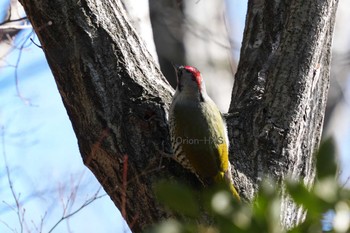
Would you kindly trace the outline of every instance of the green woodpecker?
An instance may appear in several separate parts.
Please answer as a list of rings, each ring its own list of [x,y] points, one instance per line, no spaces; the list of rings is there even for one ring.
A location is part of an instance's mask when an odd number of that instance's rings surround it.
[[[196,68],[189,66],[175,66],[177,78],[177,88],[170,107],[169,120],[172,145],[175,159],[184,167],[191,170],[194,173],[203,181],[209,184],[225,182],[228,184],[233,195],[239,200],[239,196],[233,185],[231,171],[231,167],[228,158],[228,140],[226,127],[220,112],[216,105],[208,95],[206,91],[205,85],[200,73]]]

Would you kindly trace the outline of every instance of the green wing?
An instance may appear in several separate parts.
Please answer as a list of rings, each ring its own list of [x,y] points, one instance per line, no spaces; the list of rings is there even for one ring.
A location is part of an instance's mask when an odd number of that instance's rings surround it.
[[[194,105],[185,105],[183,104],[174,106],[174,114],[176,115],[175,124],[175,138],[176,142],[180,143],[183,151],[194,169],[198,175],[204,178],[213,178],[220,172],[225,172],[228,168],[228,148],[225,135],[225,129],[221,115],[215,104],[202,103],[204,104],[202,106],[194,107]]]

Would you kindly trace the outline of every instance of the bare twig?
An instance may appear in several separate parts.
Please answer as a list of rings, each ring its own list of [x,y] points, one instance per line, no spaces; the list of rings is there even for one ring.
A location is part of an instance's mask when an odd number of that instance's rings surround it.
[[[109,136],[109,129],[106,129],[102,131],[101,136],[99,136],[99,140],[97,142],[92,145],[92,147],[91,151],[87,156],[85,163],[86,166],[90,166],[88,165],[90,164],[92,159],[93,159],[93,157],[96,153],[100,147],[101,144],[103,140]]]
[[[347,177],[346,181],[341,185],[341,189],[345,189],[345,188],[349,182],[350,180],[350,176],[348,177]]]
[[[17,30],[28,29],[32,28],[32,25],[30,24],[27,24],[23,25],[6,25],[0,26],[0,30],[16,29]]]
[[[136,213],[136,214],[133,218],[130,224],[129,228],[132,229],[134,225],[138,219],[139,217],[138,213]]]
[[[107,195],[107,194],[98,195],[101,189],[101,187],[98,188],[98,189],[92,197],[87,200],[78,208],[74,211],[68,214],[63,214],[60,220],[57,221],[54,225],[48,232],[49,233],[53,232],[54,229],[63,221],[68,219],[79,212],[84,208],[89,205],[96,200],[101,198]]]
[[[29,39],[30,37],[34,32],[33,30],[27,37],[22,44],[19,49],[19,54],[16,61],[15,68],[15,76],[16,90],[17,94],[22,101],[27,105],[32,105],[30,101],[30,99],[23,97],[21,93],[19,88],[19,84],[18,71],[19,63],[21,59],[23,49],[26,45],[26,43]]]
[[[39,226],[36,225],[34,221],[32,221],[32,223],[34,227],[37,232],[42,233],[43,226],[44,222],[45,217],[46,219],[47,212],[45,212],[44,216],[41,217],[40,224]]]
[[[39,48],[43,49],[42,48],[42,46],[37,43],[31,38],[30,37],[30,41]]]
[[[122,206],[121,210],[123,218],[126,219],[127,215],[126,214],[126,196],[127,182],[127,178],[128,160],[128,156],[126,155],[124,155],[123,170],[123,179],[122,200]]]
[[[5,25],[9,23],[17,22],[20,21],[27,20],[27,19],[26,15],[25,17],[23,17],[16,19],[11,19],[9,18],[4,21],[0,23],[0,26]]]
[[[5,162],[6,171],[8,182],[12,195],[16,205],[12,205],[4,201],[3,202],[12,210],[16,213],[18,220],[20,228],[20,233],[24,233],[25,227],[29,233],[31,231],[27,229],[28,227],[25,221],[25,210],[22,206],[20,202],[20,198],[21,194],[16,194],[11,177],[10,169],[8,165],[6,153],[5,142],[5,131],[4,126],[0,126],[1,134],[1,140],[3,157]],[[59,224],[65,220],[67,220],[71,217],[96,200],[106,196],[106,194],[99,195],[101,188],[100,186],[92,197],[88,198],[79,208],[73,211],[70,211],[75,201],[77,194],[77,190],[79,189],[84,172],[80,176],[76,185],[72,189],[66,202],[62,197],[61,201],[63,206],[63,212],[62,216],[50,230],[51,233]],[[40,225],[37,226],[32,220],[32,223],[37,232],[42,232],[43,227],[45,218],[46,218],[47,212],[43,215],[45,216],[41,217]],[[10,226],[4,221],[0,220],[0,222],[6,226],[10,230],[13,232],[19,232],[15,229]],[[60,190],[61,193],[65,190]]]
[[[16,232],[14,228],[12,228],[8,225],[9,224],[4,221],[0,220],[0,222],[4,225],[10,230],[13,232]]]
[[[2,151],[3,156],[5,165],[8,182],[11,192],[13,199],[14,199],[16,208],[12,208],[15,210],[19,223],[20,227],[20,232],[23,233],[24,217],[25,212],[21,205],[19,200],[20,196],[20,194],[16,195],[13,185],[11,177],[10,171],[7,160],[5,145],[5,130],[4,126],[1,126],[1,141],[3,150]]]

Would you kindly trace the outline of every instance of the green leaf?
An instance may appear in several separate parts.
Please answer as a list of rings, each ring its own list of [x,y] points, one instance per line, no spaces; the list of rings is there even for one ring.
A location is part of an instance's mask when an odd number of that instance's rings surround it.
[[[337,167],[335,148],[334,142],[332,138],[328,138],[322,142],[318,151],[316,155],[317,163],[316,161],[317,177],[319,179],[323,179],[323,178],[331,176],[332,177],[336,177],[337,173]]]
[[[151,228],[146,230],[145,233],[182,233],[184,232],[184,228],[183,224],[173,219],[168,219],[168,220],[158,223],[157,225]]]
[[[327,203],[322,200],[312,192],[309,191],[302,183],[293,181],[287,181],[286,184],[287,190],[288,192],[296,203],[302,205],[303,207],[307,209],[310,214],[320,215],[320,214],[325,211],[330,207]]]
[[[162,181],[155,185],[155,192],[157,197],[159,201],[168,207],[172,210],[178,213],[191,217],[197,217],[200,211],[198,202],[195,196],[195,192],[185,185],[172,181]]]

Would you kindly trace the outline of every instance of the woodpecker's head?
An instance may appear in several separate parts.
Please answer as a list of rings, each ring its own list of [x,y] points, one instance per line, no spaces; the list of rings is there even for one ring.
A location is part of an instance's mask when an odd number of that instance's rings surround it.
[[[203,96],[206,95],[206,91],[204,82],[200,73],[197,69],[191,66],[180,66],[174,65],[175,71],[176,69],[177,79],[177,86],[176,91],[178,94],[182,94],[194,96],[198,96],[201,101],[203,101]]]

